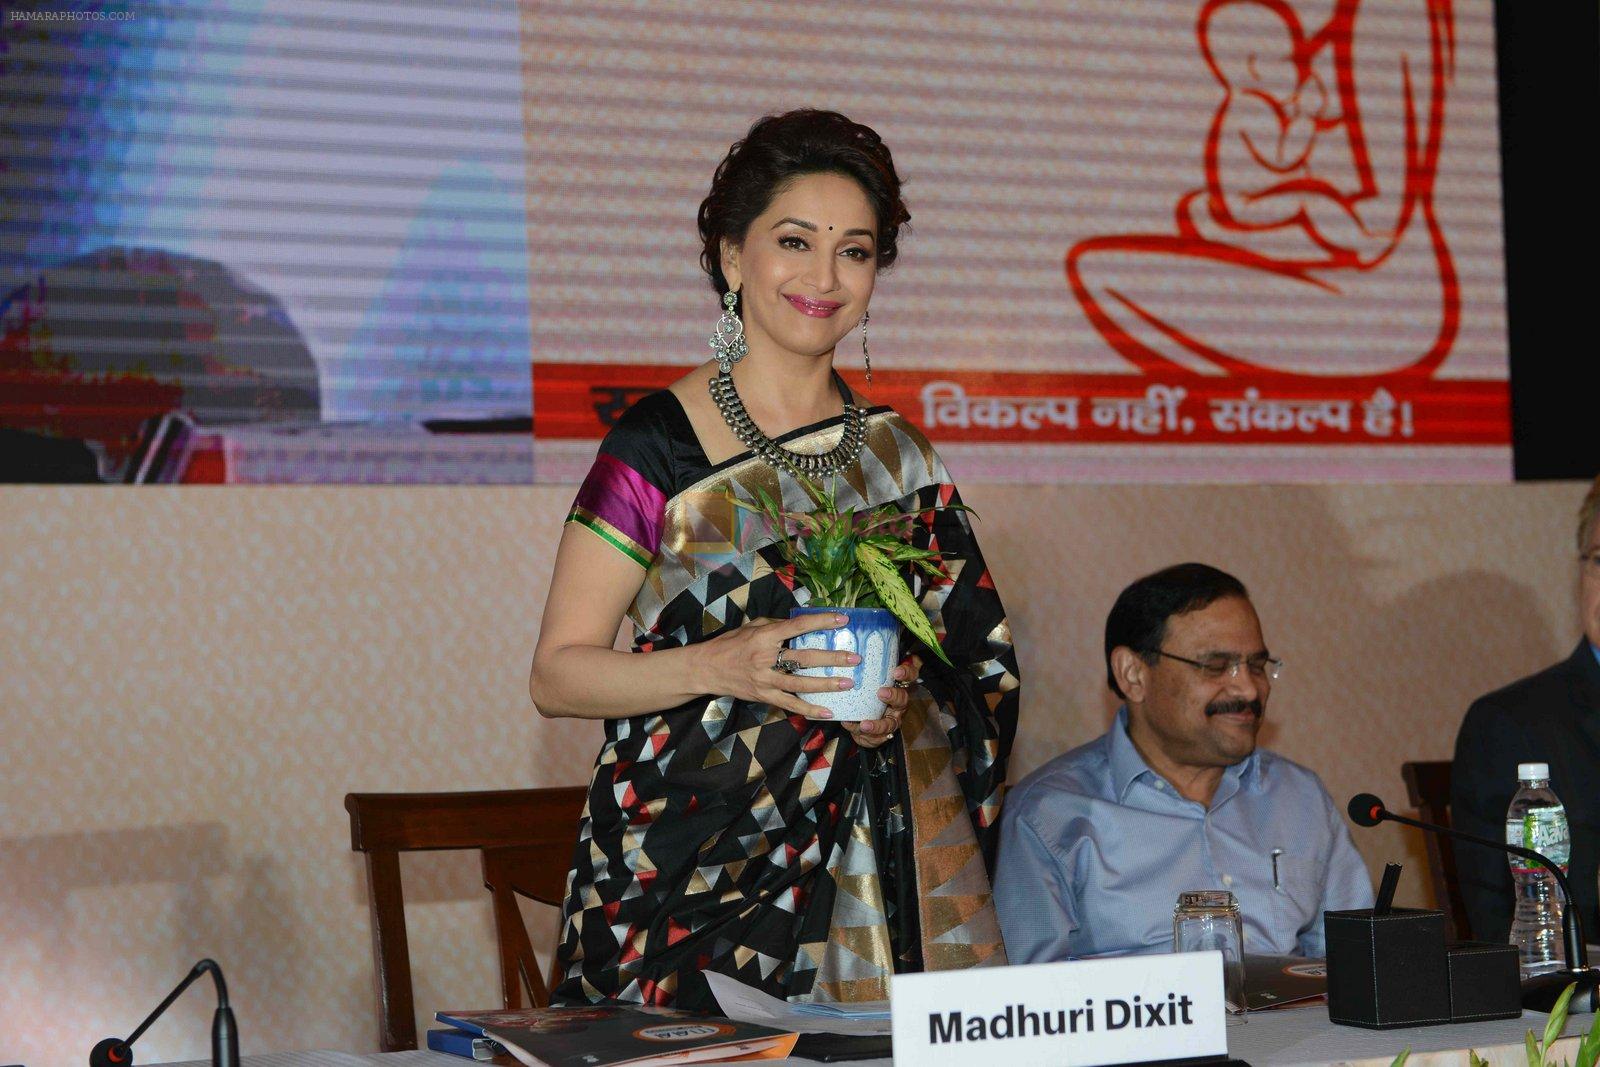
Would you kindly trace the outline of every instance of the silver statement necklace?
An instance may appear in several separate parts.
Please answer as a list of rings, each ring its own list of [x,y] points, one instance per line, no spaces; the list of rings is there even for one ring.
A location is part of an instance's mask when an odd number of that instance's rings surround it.
[[[757,427],[742,403],[730,373],[724,371],[713,375],[709,382],[710,393],[728,427],[747,449],[775,468],[783,467],[800,476],[813,478],[835,474],[856,463],[865,444],[866,412],[851,401],[844,405],[844,431],[840,442],[829,451],[817,454],[800,453],[779,445]]]

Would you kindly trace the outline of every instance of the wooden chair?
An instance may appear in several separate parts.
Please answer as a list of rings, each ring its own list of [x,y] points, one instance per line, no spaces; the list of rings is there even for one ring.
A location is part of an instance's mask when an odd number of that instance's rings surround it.
[[[1447,938],[1465,940],[1471,938],[1470,925],[1459,886],[1453,840],[1443,835],[1423,832],[1430,875],[1437,904],[1445,914]],[[1450,805],[1452,761],[1419,761],[1402,763],[1402,775],[1407,787],[1409,803],[1417,809],[1421,820],[1447,827],[1451,826]]]
[[[504,1007],[521,1008],[524,987],[531,1007],[548,1003],[549,985],[539,971],[516,900],[518,894],[555,907],[561,904],[587,790],[583,787],[497,791],[393,794],[347,794],[344,805],[350,816],[352,848],[366,857],[376,985],[379,1040],[383,1053],[417,1049],[413,994],[398,853],[423,850],[481,850],[485,884],[492,894]],[[554,982],[554,957],[549,982]]]

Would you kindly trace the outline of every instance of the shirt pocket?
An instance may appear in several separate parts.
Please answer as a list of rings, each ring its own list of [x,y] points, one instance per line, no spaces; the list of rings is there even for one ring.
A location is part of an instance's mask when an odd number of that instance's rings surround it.
[[[1292,848],[1272,849],[1269,858],[1275,861],[1276,867],[1271,898],[1279,936],[1293,939],[1321,918],[1320,910],[1326,873],[1325,858]]]

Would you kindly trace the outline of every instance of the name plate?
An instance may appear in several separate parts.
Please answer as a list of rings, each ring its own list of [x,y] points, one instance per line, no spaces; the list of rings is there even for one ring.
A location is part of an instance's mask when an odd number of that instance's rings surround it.
[[[890,982],[895,1061],[933,1066],[1002,1062],[1007,1067],[1070,1067],[1227,1056],[1227,1042],[1221,953],[1214,951],[895,975]]]

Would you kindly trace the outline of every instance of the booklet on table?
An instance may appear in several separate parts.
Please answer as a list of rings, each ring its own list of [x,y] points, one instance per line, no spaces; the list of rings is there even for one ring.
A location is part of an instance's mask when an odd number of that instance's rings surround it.
[[[1326,961],[1319,958],[1255,955],[1247,953],[1244,957],[1244,981],[1246,1005],[1251,1012],[1301,1003],[1325,995],[1327,983]]]
[[[671,1067],[682,1064],[782,1058],[790,1053],[798,1037],[795,1033],[768,1026],[666,1008],[631,1005],[599,1005],[480,1011],[439,1011],[435,1016],[441,1023],[498,1041],[518,1060],[529,1067]]]

